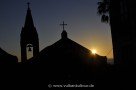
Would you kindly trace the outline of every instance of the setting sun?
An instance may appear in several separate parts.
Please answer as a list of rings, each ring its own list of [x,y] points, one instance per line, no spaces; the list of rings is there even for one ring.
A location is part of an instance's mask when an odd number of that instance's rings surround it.
[[[96,54],[97,51],[94,49],[92,51],[93,54]]]

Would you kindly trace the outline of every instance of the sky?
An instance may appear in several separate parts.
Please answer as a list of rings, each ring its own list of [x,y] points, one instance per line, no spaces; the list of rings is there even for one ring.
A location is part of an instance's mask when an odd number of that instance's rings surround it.
[[[109,24],[103,23],[102,24],[100,16],[97,13],[97,2],[100,0],[0,0],[0,47],[7,52],[18,57],[19,61],[20,61],[21,54],[20,43],[20,35],[22,27],[24,26],[26,13],[27,11],[27,2],[31,2],[30,6],[33,19],[35,27],[36,27],[39,37],[39,42],[40,50],[41,50],[50,45],[51,45],[57,41],[61,38],[62,26],[59,25],[64,21],[68,25],[64,27],[68,34],[68,37],[78,43],[91,50],[96,49],[98,55],[106,56],[109,58],[113,58],[112,47],[111,33]]]

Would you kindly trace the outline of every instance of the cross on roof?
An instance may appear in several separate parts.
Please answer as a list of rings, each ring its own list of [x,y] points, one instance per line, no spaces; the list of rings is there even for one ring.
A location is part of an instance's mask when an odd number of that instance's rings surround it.
[[[63,30],[66,30],[64,29],[67,24],[64,23],[64,20],[63,23],[64,24],[59,24],[63,26]]]

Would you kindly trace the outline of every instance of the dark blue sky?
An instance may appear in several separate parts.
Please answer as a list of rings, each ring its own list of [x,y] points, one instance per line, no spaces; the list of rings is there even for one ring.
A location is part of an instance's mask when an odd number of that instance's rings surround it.
[[[106,55],[112,47],[111,38],[111,34],[109,24],[101,23],[99,15],[97,15],[97,2],[98,0],[1,0],[0,3],[0,47],[10,53],[10,54],[17,55],[20,60],[20,34],[21,30],[24,25],[27,8],[27,4],[25,4],[29,1],[31,3],[30,6],[35,26],[39,35],[40,50],[41,50],[45,47],[50,45],[60,39],[60,35],[62,31],[62,27],[58,25],[63,22],[63,20],[68,24],[65,29],[68,33],[68,37],[86,47],[89,49],[96,49],[98,54],[102,55]],[[111,52],[108,56],[108,57],[112,57],[112,53]]]

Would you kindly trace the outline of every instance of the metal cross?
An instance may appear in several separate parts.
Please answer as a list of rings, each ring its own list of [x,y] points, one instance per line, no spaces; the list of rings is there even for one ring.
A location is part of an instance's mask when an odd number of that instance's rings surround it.
[[[64,20],[63,23],[64,24],[59,24],[63,26],[63,30],[66,30],[64,29],[67,24],[64,23]]]

